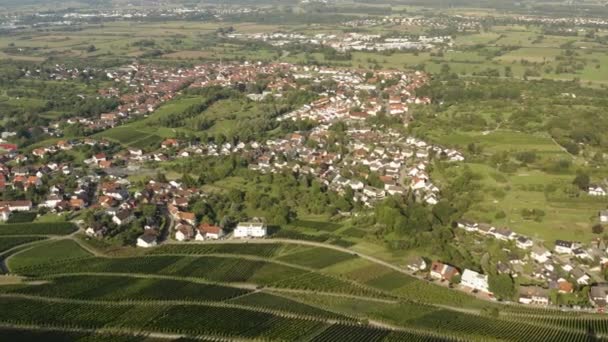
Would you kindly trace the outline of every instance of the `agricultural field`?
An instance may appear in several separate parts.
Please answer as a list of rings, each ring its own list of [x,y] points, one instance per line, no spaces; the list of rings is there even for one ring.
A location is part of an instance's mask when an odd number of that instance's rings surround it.
[[[155,146],[159,145],[162,140],[162,138],[155,134],[151,134],[144,131],[138,130],[123,126],[105,131],[97,136],[99,137],[108,139],[130,147],[139,148],[147,150]]]
[[[580,316],[549,318],[559,314],[528,309],[529,311],[507,310],[498,318],[482,315],[481,311],[489,305],[466,295],[427,283],[350,254],[326,248],[280,243],[169,245],[151,249],[146,256],[101,258],[92,256],[71,240],[60,240],[22,250],[9,258],[8,264],[12,272],[32,277],[20,283],[0,286],[0,298],[3,308],[11,308],[14,314],[0,316],[0,322],[15,324],[37,324],[47,328],[69,327],[92,329],[103,326],[109,333],[129,329],[151,332],[203,335],[208,338],[216,336],[239,336],[246,339],[256,338],[352,341],[447,340],[466,338],[481,341],[496,334],[511,341],[536,336],[563,336],[567,340],[583,339],[587,326],[593,326],[599,334],[608,329],[602,320]],[[383,321],[401,327],[396,331],[357,324],[368,319]],[[205,317],[205,323],[195,323],[186,317]],[[452,308],[465,308],[468,313],[452,312]],[[559,322],[559,327],[549,326],[548,321]],[[312,272],[302,268],[312,268],[321,270]],[[540,317],[532,320],[526,319],[529,315]]]
[[[35,267],[41,264],[51,264],[64,262],[68,260],[74,260],[75,263],[77,260],[89,257],[90,253],[81,248],[77,243],[71,240],[59,240],[55,241],[51,241],[36,245],[13,254],[7,259],[8,266],[12,269],[21,269],[31,267]]]
[[[279,254],[284,246],[279,243],[274,244],[264,243],[257,244],[252,243],[250,244],[217,244],[165,245],[161,246],[158,248],[151,250],[149,254],[154,255],[164,254],[193,255],[218,254],[248,255],[269,258]]]
[[[333,319],[348,321],[353,319],[342,314],[337,313],[321,309],[317,307],[281,296],[277,293],[255,292],[229,301],[232,303],[259,307],[267,309],[291,312],[296,312],[303,315],[308,315],[314,317],[325,317]]]
[[[357,257],[356,255],[346,253],[325,248],[312,247],[309,249],[284,255],[277,259],[285,262],[315,269],[320,269]]]
[[[36,340],[41,340],[53,342],[70,341],[80,341],[84,342],[101,341],[131,342],[140,341],[162,341],[165,339],[153,339],[145,335],[137,336],[130,334],[126,334],[114,333],[116,334],[90,332],[86,331],[81,332],[56,330],[51,328],[47,330],[36,328],[38,329],[16,328],[0,328],[0,334],[9,341],[24,342]]]
[[[12,293],[43,297],[71,298],[85,300],[108,301],[121,301],[125,300],[142,301],[224,301],[251,293],[252,290],[208,284],[202,284],[179,280],[167,279],[139,278],[120,276],[96,276],[64,276],[48,278],[47,282],[40,285],[19,287],[6,292]]]

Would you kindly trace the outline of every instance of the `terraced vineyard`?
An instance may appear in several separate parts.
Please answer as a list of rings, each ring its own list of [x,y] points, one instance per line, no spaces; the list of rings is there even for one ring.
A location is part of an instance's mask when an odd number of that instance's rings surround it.
[[[170,279],[139,278],[120,276],[67,276],[63,277],[47,278],[49,282],[36,286],[21,286],[5,291],[9,293],[46,297],[69,298],[87,300],[114,301],[128,300],[189,301],[222,301],[241,296],[252,292],[251,290],[210,284],[203,284]]]
[[[67,222],[55,222],[53,223],[24,223],[4,224],[0,225],[0,236],[5,235],[67,235],[77,230],[74,224]]]
[[[5,236],[0,238],[0,253],[8,250],[14,247],[31,242],[38,241],[44,239],[43,237],[33,236]]]
[[[336,313],[321,309],[317,307],[276,295],[262,292],[256,292],[232,300],[229,302],[233,303],[258,307],[274,310],[297,312],[301,314],[319,317],[325,317],[340,320],[347,320],[351,321],[355,319]]]
[[[496,338],[507,341],[571,341],[604,340],[608,333],[608,321],[599,316],[563,314],[554,310],[541,310],[509,306],[497,317],[482,315],[480,309],[496,305],[476,300],[465,294],[430,284],[353,253],[300,243],[251,243],[173,244],[151,249],[145,255],[129,257],[97,257],[84,250],[68,237],[56,241],[32,240],[40,237],[6,237],[5,246],[32,243],[13,254],[8,261],[9,270],[19,275],[32,277],[26,282],[0,286],[0,326],[9,324],[25,327],[24,336],[92,340],[101,337],[91,330],[104,328],[104,338],[122,341],[126,332],[137,341],[142,334],[155,333],[159,338],[196,336],[196,339],[238,338],[244,340],[293,341],[422,341],[465,340],[488,341]],[[54,331],[31,331],[30,326],[40,326]]]
[[[152,255],[163,254],[181,254],[199,255],[212,254],[224,254],[247,255],[263,257],[271,257],[277,254],[283,245],[277,243],[275,244],[191,244],[169,245],[164,245],[154,249],[148,253]]]
[[[353,254],[349,254],[335,250],[317,247],[311,247],[309,249],[289,254],[278,258],[278,260],[293,264],[316,269],[320,269],[344,261],[355,258],[357,258],[357,256]]]
[[[7,341],[19,342],[40,341],[52,342],[71,341],[83,341],[92,342],[99,341],[122,342],[150,341],[149,337],[144,335],[122,334],[113,334],[89,332],[66,331],[56,330],[25,329],[7,328],[0,328],[0,336]]]
[[[145,315],[142,315],[141,307],[131,304],[73,303],[16,298],[0,298],[0,304],[4,309],[0,314],[0,321],[15,324],[33,324],[48,327],[80,327],[84,329],[107,328],[140,330],[145,327],[146,331],[190,335],[200,335],[210,337],[222,337],[237,336],[245,338],[290,341],[303,338],[308,339],[314,335],[316,340],[326,341],[322,336],[328,332],[332,335],[341,330],[343,336],[336,336],[335,341],[368,341],[369,334],[361,335],[361,339],[356,337],[361,328],[353,325],[329,323],[321,320],[303,319],[282,316],[251,310],[199,305],[145,305]],[[384,329],[372,329],[375,335],[388,336],[392,331]]]

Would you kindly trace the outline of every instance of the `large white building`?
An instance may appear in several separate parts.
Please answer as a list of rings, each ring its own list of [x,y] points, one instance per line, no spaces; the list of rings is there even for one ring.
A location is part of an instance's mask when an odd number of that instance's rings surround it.
[[[488,276],[479,273],[468,269],[465,269],[461,277],[461,284],[467,287],[480,291],[487,293],[490,293],[489,289],[488,280]]]
[[[265,223],[259,222],[240,222],[234,230],[234,237],[237,238],[260,237],[265,237],[267,234],[267,228]]]

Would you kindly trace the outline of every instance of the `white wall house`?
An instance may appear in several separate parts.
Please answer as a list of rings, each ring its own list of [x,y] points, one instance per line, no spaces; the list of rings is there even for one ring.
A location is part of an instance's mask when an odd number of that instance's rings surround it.
[[[549,299],[548,290],[535,286],[522,286],[520,288],[519,299],[519,303],[531,305],[549,305]]]
[[[552,255],[550,251],[549,251],[543,247],[538,246],[534,246],[531,251],[530,255],[532,259],[539,263],[544,263],[548,261],[551,256]]]
[[[479,273],[468,269],[465,269],[461,277],[461,285],[480,291],[487,293],[490,293],[489,289],[488,280],[488,276]]]
[[[608,194],[604,188],[600,186],[594,185],[593,185],[588,188],[588,194],[591,196],[607,196]]]
[[[0,210],[0,221],[5,222],[10,218],[11,211],[10,210],[8,207],[1,207]]]
[[[240,222],[234,230],[234,237],[237,238],[260,237],[265,237],[267,234],[267,228],[265,223],[259,222]]]
[[[555,249],[554,249],[556,253],[565,254],[571,254],[574,248],[576,247],[574,243],[569,241],[560,240],[556,240],[555,243]]]
[[[15,201],[0,201],[0,207],[4,207],[7,206],[10,211],[31,211],[33,206],[31,201],[27,200],[17,200]]]
[[[599,212],[599,219],[601,223],[608,223],[608,210],[603,210]]]
[[[521,249],[527,249],[533,247],[534,244],[532,240],[528,238],[523,236],[519,236],[516,241],[516,246]]]
[[[210,239],[216,240],[220,238],[224,235],[224,231],[220,227],[212,225],[205,223],[203,223],[198,227],[195,239],[201,241],[205,240]]]
[[[157,241],[156,236],[149,234],[142,234],[137,240],[137,246],[140,247],[147,248],[152,247],[157,245]]]

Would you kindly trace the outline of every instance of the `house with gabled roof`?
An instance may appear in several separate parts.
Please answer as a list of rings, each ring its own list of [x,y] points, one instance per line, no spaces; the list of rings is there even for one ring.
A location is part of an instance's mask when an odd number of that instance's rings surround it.
[[[545,306],[549,304],[549,290],[545,289],[538,286],[520,286],[519,291],[519,303],[530,305],[543,305]]]
[[[490,234],[494,236],[494,237],[500,240],[504,241],[513,240],[516,235],[514,232],[506,228],[497,228]]]
[[[429,274],[432,278],[451,281],[454,277],[460,274],[460,271],[455,267],[438,261],[434,261],[431,265]]]
[[[589,301],[596,307],[605,308],[608,302],[608,284],[597,284],[599,285],[592,286],[589,292]]]
[[[224,236],[224,232],[222,228],[218,226],[206,223],[203,223],[198,226],[196,236],[196,240],[218,239]]]
[[[191,225],[182,223],[179,223],[175,228],[176,232],[175,237],[177,241],[186,241],[190,240],[195,237],[194,236],[194,229]]]
[[[551,252],[547,249],[541,246],[533,246],[530,253],[531,258],[535,261],[539,263],[544,263],[548,261],[551,256]]]
[[[131,210],[127,209],[122,209],[124,210],[120,210],[112,217],[112,221],[119,226],[128,224],[128,223],[132,222],[135,217],[134,216]]]
[[[190,212],[183,212],[179,211],[177,215],[178,219],[187,223],[193,226],[196,224],[196,216],[194,213]]]
[[[28,211],[32,210],[33,206],[32,202],[28,200],[16,200],[12,201],[0,201],[0,207],[6,207],[11,211]]]
[[[575,242],[569,241],[560,240],[556,240],[555,243],[555,247],[554,251],[557,253],[562,254],[571,254],[573,250],[578,246]]]
[[[589,285],[591,279],[589,275],[584,271],[578,267],[576,267],[571,271],[571,275],[574,280],[575,280],[577,284],[582,285]]]
[[[522,236],[518,236],[518,237],[516,240],[516,246],[521,249],[527,249],[531,248],[534,244],[532,240],[526,237]]]
[[[157,235],[155,234],[151,234],[146,231],[145,233],[138,237],[136,244],[138,247],[147,248],[152,247],[157,245]]]
[[[427,264],[425,260],[421,257],[420,256],[416,256],[411,258],[407,261],[406,267],[413,272],[423,271],[427,268]]]
[[[463,219],[456,222],[457,227],[463,229],[468,232],[476,232],[478,231],[478,227],[479,225],[475,222],[468,220]]]

